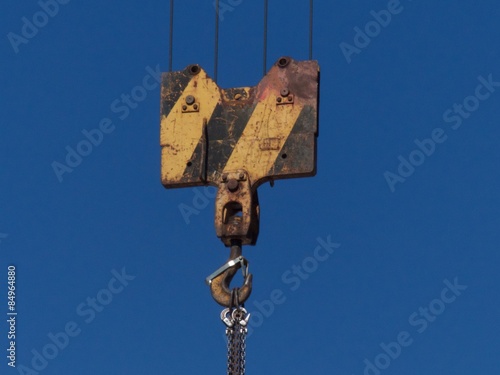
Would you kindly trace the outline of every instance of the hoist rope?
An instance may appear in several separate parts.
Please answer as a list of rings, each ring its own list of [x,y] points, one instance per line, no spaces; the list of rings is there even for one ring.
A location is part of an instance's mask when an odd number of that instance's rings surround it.
[[[263,29],[264,27],[263,36],[263,75],[266,75],[267,71],[268,33],[268,22],[269,2],[268,0],[264,0],[264,24]],[[313,60],[313,34],[314,16],[313,18],[314,12],[314,1],[310,0],[309,3],[309,60]]]
[[[267,71],[267,44],[268,24],[268,0],[265,0],[264,9],[264,35],[263,56],[263,75],[266,75]]]
[[[220,0],[215,0],[215,6],[216,10],[215,15],[215,35],[214,58],[214,81],[217,82],[218,70],[219,44],[219,26],[220,22],[219,18],[220,6]],[[268,18],[269,2],[268,0],[264,0],[264,21],[263,44],[263,75],[267,74],[267,61],[268,39]],[[170,0],[170,10],[169,33],[169,50],[168,69],[171,73],[173,65],[173,45],[174,23],[174,0]],[[309,60],[312,60],[313,56],[313,36],[314,14],[314,0],[309,0]]]
[[[312,60],[313,58],[313,12],[314,8],[313,4],[313,0],[310,0],[309,19],[309,60]]]
[[[219,0],[216,0],[215,6],[216,6],[215,30],[215,41],[214,62],[214,81],[217,82],[218,68],[218,64],[219,44],[219,14],[220,10],[219,5]]]
[[[169,72],[173,71],[172,70],[173,40],[173,28],[174,4],[174,0],[170,0],[170,17],[169,44]]]

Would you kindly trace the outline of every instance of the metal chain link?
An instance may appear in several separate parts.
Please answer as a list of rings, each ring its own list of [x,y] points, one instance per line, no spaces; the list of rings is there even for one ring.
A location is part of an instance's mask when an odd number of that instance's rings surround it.
[[[246,359],[246,336],[248,331],[246,327],[240,327],[240,367],[241,375],[244,375],[245,371]]]
[[[226,334],[228,341],[227,347],[228,351],[227,374],[230,375],[245,375],[246,351],[246,336],[248,331],[246,327],[250,316],[242,306],[235,309],[225,309],[221,314],[221,319],[227,325]]]

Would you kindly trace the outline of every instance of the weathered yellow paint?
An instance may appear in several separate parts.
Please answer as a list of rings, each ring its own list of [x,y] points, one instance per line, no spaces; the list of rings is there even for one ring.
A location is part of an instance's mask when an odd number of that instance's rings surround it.
[[[162,147],[162,180],[167,181],[173,181],[181,179],[187,164],[202,136],[204,119],[209,120],[217,104],[220,100],[220,92],[218,87],[214,81],[208,77],[204,70],[200,70],[198,74],[193,77],[184,91],[181,97],[176,103],[168,116],[162,116],[161,122],[160,139],[160,144]],[[188,95],[192,95],[199,104],[199,112],[182,113],[182,106],[186,104],[185,99]]]
[[[276,105],[276,98],[280,96],[280,92],[272,90],[267,95],[267,99],[258,103],[243,133],[235,147],[224,169],[224,172],[233,171],[239,169],[243,169],[247,171],[251,179],[252,183],[266,175],[273,166],[293,128],[302,110],[302,106],[295,104],[290,104]]]

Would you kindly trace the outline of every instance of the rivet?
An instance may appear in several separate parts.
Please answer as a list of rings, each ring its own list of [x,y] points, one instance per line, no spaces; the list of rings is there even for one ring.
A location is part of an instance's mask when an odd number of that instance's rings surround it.
[[[277,97],[277,99],[276,99],[278,103],[281,103],[282,102],[282,98],[281,97]]]
[[[194,96],[190,95],[188,95],[185,100],[188,105],[192,105],[195,101],[195,100]]]

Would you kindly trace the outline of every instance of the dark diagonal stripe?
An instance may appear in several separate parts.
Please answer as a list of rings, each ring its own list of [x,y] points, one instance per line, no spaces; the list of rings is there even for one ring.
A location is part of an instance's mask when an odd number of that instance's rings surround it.
[[[180,98],[191,80],[192,76],[185,70],[183,71],[171,72],[162,74],[161,106],[161,113],[163,116],[167,116]]]
[[[254,104],[250,106],[236,106],[228,105],[224,107],[216,108],[208,126],[208,138],[209,142],[208,155],[208,171],[212,171],[222,172],[231,155],[255,109],[256,105]]]
[[[293,178],[293,170],[302,171],[301,173],[297,173],[297,175],[304,174],[314,174],[316,169],[316,136],[315,132],[316,128],[316,112],[314,107],[308,106],[303,108],[293,128],[273,166],[268,172],[268,176],[286,175]]]

